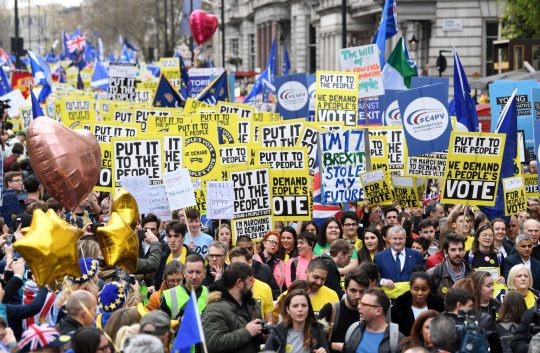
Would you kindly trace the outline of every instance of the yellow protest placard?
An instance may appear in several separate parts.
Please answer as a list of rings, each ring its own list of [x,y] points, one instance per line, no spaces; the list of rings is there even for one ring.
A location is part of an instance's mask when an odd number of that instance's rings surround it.
[[[192,114],[199,111],[212,112],[217,112],[218,110],[217,106],[214,106],[206,104],[206,103],[195,100],[192,98],[188,97],[186,101],[186,103],[184,107],[184,114],[189,115],[187,114]]]
[[[516,215],[521,211],[527,210],[527,203],[525,190],[523,176],[519,175],[517,176],[502,179],[504,194],[505,216],[509,216]]]
[[[537,197],[539,196],[538,183],[538,175],[536,174],[528,173],[524,173],[523,175],[526,193],[527,198],[528,197]]]
[[[370,146],[370,155],[371,169],[373,170],[380,169],[384,170],[386,175],[390,177],[387,138],[383,134],[378,136],[370,136],[369,140]]]
[[[234,244],[236,238],[243,235],[247,235],[254,241],[260,241],[268,231],[273,228],[272,208],[270,194],[270,173],[268,165],[257,165],[252,167],[235,170],[229,172],[229,180],[233,182],[234,196],[234,218],[231,222],[234,234],[237,235],[233,239]]]
[[[292,147],[297,145],[298,138],[299,138],[304,127],[305,119],[293,119],[284,121],[267,123],[261,123],[255,124],[255,135],[260,135],[259,141],[261,147]],[[256,130],[258,125],[258,131]]]
[[[150,133],[154,133],[174,131],[180,131],[178,126],[181,125],[189,124],[193,121],[190,116],[171,116],[173,115],[165,116],[161,116],[149,115],[145,117],[144,125],[146,126],[146,132]]]
[[[217,105],[218,108],[217,113],[226,113],[237,114],[239,118],[248,118],[252,117],[255,112],[255,108],[249,104],[233,103],[225,102],[220,100]]]
[[[491,206],[495,204],[506,135],[504,134],[463,132],[453,131],[451,135],[442,196],[441,203],[466,204],[481,206]]]
[[[30,106],[26,107],[19,107],[19,119],[13,124],[14,126],[13,130],[14,132],[19,131],[26,131],[30,123],[33,120],[32,107]]]
[[[134,122],[141,125],[141,131],[146,132],[146,131],[151,132],[157,132],[147,128],[146,123],[148,116],[152,115],[160,117],[172,116],[174,111],[171,108],[137,107],[133,109],[134,118]]]
[[[175,88],[179,89],[181,86],[181,81],[180,62],[178,57],[165,57],[160,59],[160,71],[171,83]]]
[[[299,220],[297,221],[311,220],[311,178],[307,166],[307,149],[304,147],[288,147],[286,148],[261,148],[255,151],[256,157],[256,164],[270,165],[270,176],[271,188],[272,208],[274,216],[274,220],[288,221]]]
[[[84,97],[64,97],[60,99],[60,117],[63,124],[73,129],[79,127],[83,124],[87,124],[95,122],[96,118],[96,113],[94,109],[94,100]]]
[[[385,205],[392,204],[393,200],[393,196],[390,182],[384,170],[379,169],[360,174],[360,180],[362,184],[364,193],[364,198],[369,200],[370,205]]]
[[[392,185],[394,192],[395,198],[401,208],[422,208],[422,203],[419,192],[418,193],[420,184],[424,190],[425,188],[425,182],[417,179],[411,176],[392,176]]]
[[[235,144],[238,140],[238,118],[237,114],[221,113],[196,113],[192,115],[192,122],[206,122],[215,121],[221,129],[220,128],[221,137],[220,142],[223,144]]]
[[[315,114],[315,120],[321,122],[335,122],[339,121],[344,122],[346,126],[356,126],[358,114],[358,75],[354,73],[341,72],[337,71],[317,71],[316,76],[316,91]]]
[[[99,144],[101,151],[101,168],[99,177],[98,182],[94,188],[95,191],[106,192],[112,192],[113,169],[112,156],[112,143],[100,142]]]
[[[390,174],[399,176],[404,174],[404,168],[407,156],[407,152],[404,133],[402,127],[394,126],[389,126],[373,127],[369,126],[369,133],[370,139],[375,136],[386,136],[388,149],[389,166]]]

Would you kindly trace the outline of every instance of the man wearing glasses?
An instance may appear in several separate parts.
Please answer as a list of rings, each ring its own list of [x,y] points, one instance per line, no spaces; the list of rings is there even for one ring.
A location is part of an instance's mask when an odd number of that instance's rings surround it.
[[[380,290],[375,288],[369,288],[358,302],[358,309],[360,316],[360,321],[350,326],[345,337],[345,343],[343,349],[343,353],[361,353],[390,352],[395,353],[399,352],[399,343],[404,336],[399,331],[399,325],[386,322],[386,315],[390,305],[390,301],[386,294]]]
[[[206,307],[206,301],[208,294],[208,290],[202,283],[206,275],[205,262],[204,258],[198,254],[192,254],[186,257],[184,273],[184,284],[172,288],[164,291],[160,307],[161,310],[170,315],[170,319],[179,319],[183,317],[185,305],[189,299],[191,291],[194,291],[198,300],[199,315],[203,312]]]
[[[203,285],[208,287],[221,278],[224,271],[227,266],[225,262],[226,258],[226,248],[223,242],[215,241],[210,244],[208,252],[206,257],[208,263],[206,267],[206,276],[203,282]]]
[[[4,219],[5,224],[13,231],[15,231],[14,226],[14,221],[16,216],[24,212],[23,206],[21,204],[18,200],[17,195],[24,191],[24,187],[22,174],[18,172],[7,172],[4,177],[4,184],[6,187],[2,192],[2,205],[0,210],[1,215]]]

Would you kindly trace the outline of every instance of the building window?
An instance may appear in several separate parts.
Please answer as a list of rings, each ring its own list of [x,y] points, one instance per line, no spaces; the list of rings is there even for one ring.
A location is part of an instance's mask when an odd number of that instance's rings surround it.
[[[239,39],[237,38],[232,38],[231,41],[231,55],[235,57],[238,57],[239,55]]]
[[[249,41],[249,68],[250,72],[255,70],[256,56],[256,47],[255,34],[250,34],[248,35]]]
[[[499,33],[499,25],[498,21],[486,21],[485,26],[486,30],[485,43],[485,53],[486,57],[485,66],[485,70],[486,76],[492,75],[496,73],[493,66],[494,60],[494,50],[493,41],[498,39]]]

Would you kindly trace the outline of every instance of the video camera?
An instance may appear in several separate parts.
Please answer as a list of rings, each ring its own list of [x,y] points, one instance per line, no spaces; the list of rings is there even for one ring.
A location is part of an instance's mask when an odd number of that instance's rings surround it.
[[[457,316],[456,323],[456,331],[457,335],[456,348],[456,352],[487,352],[489,345],[484,330],[478,326],[481,312],[473,310],[468,311],[460,311]]]

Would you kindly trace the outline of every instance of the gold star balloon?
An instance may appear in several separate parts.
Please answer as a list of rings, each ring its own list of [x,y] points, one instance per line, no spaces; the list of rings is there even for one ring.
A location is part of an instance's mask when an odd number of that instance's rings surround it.
[[[68,275],[74,277],[80,277],[81,273],[78,259],[77,242],[83,231],[69,224],[58,216],[53,210],[49,210],[45,213],[38,209],[34,211],[31,226],[22,230],[24,235],[22,239],[17,240],[13,245],[14,249],[18,251],[30,267],[35,277],[37,284],[41,287],[51,282],[55,279]]]
[[[113,201],[111,209],[111,213],[116,212],[134,231],[137,225],[139,217],[138,207],[135,199],[130,193],[123,189],[121,189],[117,194]]]
[[[112,212],[109,220],[105,226],[97,228],[97,237],[105,262],[110,266],[120,266],[131,272],[136,272],[138,256],[139,246],[138,238],[134,230],[123,219],[118,212]]]

